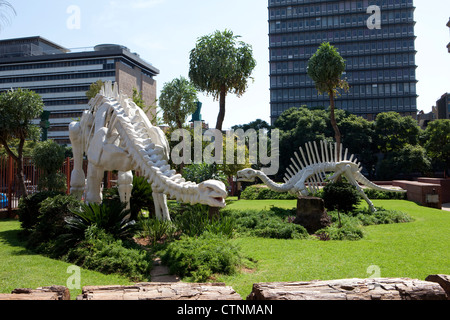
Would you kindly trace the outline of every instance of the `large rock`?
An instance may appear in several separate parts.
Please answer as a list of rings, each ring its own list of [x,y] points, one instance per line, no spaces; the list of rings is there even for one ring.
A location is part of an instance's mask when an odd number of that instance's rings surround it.
[[[294,223],[301,225],[306,228],[309,233],[312,234],[318,230],[331,225],[331,217],[327,213],[325,209],[324,203],[323,199],[315,197],[304,197],[297,200],[297,215]]]

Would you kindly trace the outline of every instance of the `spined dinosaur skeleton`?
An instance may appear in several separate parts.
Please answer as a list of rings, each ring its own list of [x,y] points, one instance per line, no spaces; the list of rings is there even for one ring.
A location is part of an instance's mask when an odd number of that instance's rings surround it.
[[[152,126],[146,114],[130,99],[125,95],[119,92],[118,86],[107,81],[98,95],[89,102],[90,109],[84,112],[80,121],[71,123],[69,129],[74,157],[74,167],[71,178],[71,193],[81,199],[86,187],[86,194],[85,201],[89,203],[102,203],[101,182],[105,171],[118,170],[118,187],[121,201],[129,204],[131,196],[133,176],[132,170],[139,171],[148,181],[152,186],[156,217],[161,220],[171,220],[167,205],[167,197],[185,203],[194,204],[198,203],[216,207],[225,207],[225,199],[227,195],[225,186],[221,181],[211,180],[197,184],[187,181],[173,170],[168,163],[169,155],[169,145],[165,135],[160,128]],[[87,181],[82,166],[84,153],[88,159]]]
[[[273,181],[260,171],[251,169],[245,169],[238,172],[238,180],[253,182],[257,176],[271,189],[277,192],[287,192],[298,197],[305,196],[317,192],[322,185],[328,182],[335,182],[340,176],[344,176],[350,184],[354,185],[360,194],[368,204],[372,212],[376,211],[374,205],[364,192],[359,183],[369,188],[381,191],[396,192],[400,192],[404,193],[407,191],[400,189],[394,189],[386,188],[376,185],[361,174],[361,166],[352,154],[348,159],[348,148],[342,156],[343,147],[339,148],[340,154],[337,153],[336,143],[328,143],[324,141],[320,141],[320,152],[316,142],[313,143],[309,142],[305,144],[306,154],[301,147],[299,148],[303,161],[297,152],[294,153],[296,160],[291,158],[292,163],[287,170],[284,180],[285,184],[279,184]]]

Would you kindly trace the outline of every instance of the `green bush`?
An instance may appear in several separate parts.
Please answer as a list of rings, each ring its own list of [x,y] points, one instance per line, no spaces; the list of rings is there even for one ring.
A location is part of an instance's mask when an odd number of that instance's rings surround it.
[[[174,222],[178,229],[180,231],[184,234],[192,237],[201,235],[204,232],[209,232],[226,236],[231,238],[233,235],[234,225],[233,220],[221,215],[217,217],[209,218],[209,207],[205,205],[198,205],[184,205],[183,207],[174,218]]]
[[[288,193],[279,193],[274,191],[270,189],[264,185],[254,185],[252,186],[248,186],[241,194],[241,199],[250,200],[287,200],[296,199],[296,197]]]
[[[175,241],[169,244],[166,250],[162,254],[161,259],[164,264],[169,266],[169,269],[172,274],[176,274],[182,277],[190,277],[190,280],[196,282],[205,282],[215,273],[227,274],[227,275],[235,273],[238,266],[243,262],[239,249],[228,240],[220,235],[205,232],[198,237],[192,237],[182,236],[180,240]]]
[[[43,191],[26,197],[22,197],[19,201],[18,209],[18,214],[22,229],[29,231],[35,228],[38,221],[40,215],[39,211],[41,204],[45,199],[53,197],[58,195],[62,195],[64,193],[52,191]]]
[[[370,225],[386,224],[403,223],[412,222],[413,220],[409,215],[403,212],[394,210],[388,210],[381,208],[377,208],[377,211],[373,213],[372,212],[368,212],[364,210],[356,211],[352,214],[365,226]]]
[[[402,200],[406,200],[407,198],[407,194],[405,193],[395,192],[381,191],[368,188],[363,189],[365,193],[369,198],[370,199],[385,199],[385,200],[389,199]]]
[[[149,217],[141,217],[138,222],[138,227],[140,231],[139,235],[144,238],[148,237],[153,244],[154,244],[166,237],[168,239],[172,239],[174,236],[177,230],[173,222],[164,220],[164,221]]]
[[[39,252],[50,254],[52,256],[58,256],[61,252],[63,245],[58,241],[60,236],[67,233],[66,221],[65,220],[72,215],[71,210],[80,206],[81,202],[69,195],[56,195],[58,196],[48,198],[41,202],[38,220],[33,230],[28,239],[28,247],[36,250]]]
[[[309,237],[307,230],[303,226],[291,223],[285,219],[292,216],[292,210],[283,210],[276,208],[272,209],[263,211],[253,210],[244,211],[227,209],[222,211],[225,216],[233,220],[237,232],[246,235],[259,237],[281,239],[305,239]]]
[[[350,212],[355,209],[361,200],[361,198],[358,192],[354,186],[344,181],[329,183],[323,188],[323,198],[325,206],[328,210],[336,210],[346,212]]]
[[[150,273],[153,263],[150,254],[146,251],[137,247],[131,247],[125,246],[123,241],[115,238],[114,236],[105,232],[106,231],[93,224],[86,229],[84,240],[75,247],[70,249],[65,258],[67,262],[75,264],[83,268],[100,272],[106,274],[119,274],[127,277],[134,281],[148,281],[150,277]]]
[[[67,225],[70,231],[66,236],[66,241],[75,243],[84,239],[85,232],[90,226],[95,225],[99,228],[119,239],[128,239],[132,237],[137,230],[137,226],[135,221],[128,218],[130,211],[125,209],[127,204],[114,202],[114,206],[107,202],[100,204],[94,204],[96,203],[86,204],[82,203],[79,208],[71,210],[74,216],[66,219]]]

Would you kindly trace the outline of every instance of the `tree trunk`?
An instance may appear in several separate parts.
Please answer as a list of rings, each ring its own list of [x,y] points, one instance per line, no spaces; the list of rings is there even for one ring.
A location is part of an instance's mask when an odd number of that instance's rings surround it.
[[[223,87],[221,88],[220,97],[220,108],[217,120],[216,129],[222,131],[222,128],[225,116],[225,105],[226,95],[227,91],[225,87]]]
[[[334,94],[335,93],[331,90],[329,93],[330,99],[330,118],[331,124],[335,133],[335,138],[337,145],[337,152],[338,156],[340,155],[341,141],[341,134],[336,122],[335,113]]]

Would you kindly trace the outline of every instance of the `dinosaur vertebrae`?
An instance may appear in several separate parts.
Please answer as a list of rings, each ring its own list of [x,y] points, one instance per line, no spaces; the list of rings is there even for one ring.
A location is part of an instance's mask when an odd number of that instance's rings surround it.
[[[107,97],[111,96],[115,97],[119,96],[119,99],[109,98],[102,99],[101,101],[95,100],[93,103],[93,111],[106,104],[109,106],[107,113],[110,119],[107,125],[109,132],[117,131],[117,137],[120,137],[120,146],[129,153],[132,163],[148,181],[152,186],[153,191],[159,193],[164,193],[169,197],[185,203],[196,203],[198,200],[198,185],[192,182],[188,182],[180,175],[170,168],[162,147],[154,144],[149,133],[149,129],[142,115],[142,111],[130,100],[125,97],[121,94],[106,92],[101,92],[100,94]],[[122,107],[127,106],[128,110]]]
[[[315,141],[313,143],[309,142],[305,144],[305,152],[302,147],[299,148],[301,159],[297,151],[294,153],[295,157],[290,159],[292,164],[288,167],[284,177],[285,185],[283,185],[284,189],[289,190],[300,181],[311,194],[318,191],[321,185],[327,180],[334,180],[338,175],[332,176],[327,179],[327,173],[337,171],[339,165],[343,164],[352,166],[354,170],[360,172],[361,166],[357,159],[352,155],[348,159],[348,149],[345,149],[344,154],[342,144],[339,149],[341,151],[338,153],[337,143],[328,143],[324,141],[320,141],[320,148]]]

